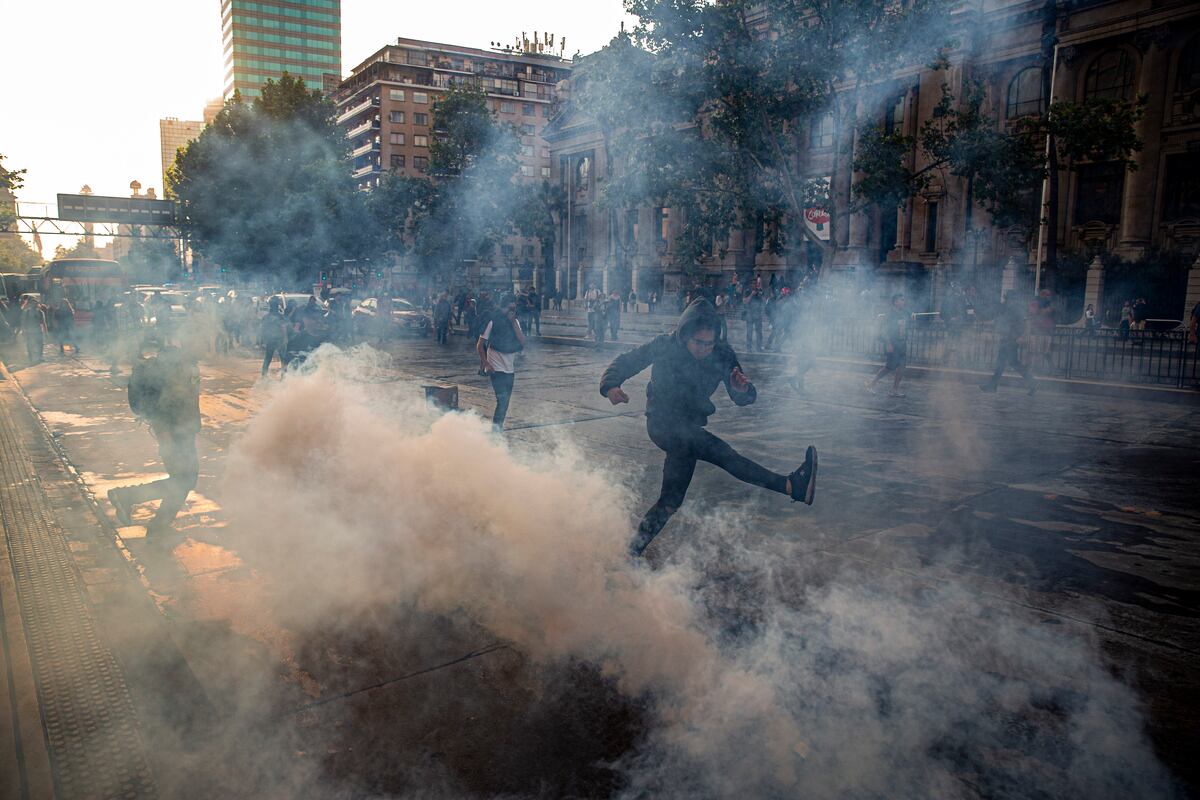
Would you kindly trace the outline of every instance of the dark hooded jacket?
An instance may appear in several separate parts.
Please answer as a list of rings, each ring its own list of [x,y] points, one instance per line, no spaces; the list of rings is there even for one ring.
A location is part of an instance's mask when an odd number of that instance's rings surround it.
[[[604,372],[600,385],[600,393],[605,396],[614,388],[652,364],[651,379],[647,389],[647,415],[671,417],[690,423],[703,426],[716,409],[710,398],[719,384],[724,383],[731,399],[738,405],[749,405],[756,400],[756,391],[752,384],[745,393],[736,392],[730,384],[730,372],[740,365],[734,352],[724,339],[720,315],[708,300],[701,298],[692,302],[683,312],[673,333],[660,335],[651,341],[617,357]],[[694,359],[686,344],[693,331],[702,322],[716,331],[718,339],[712,352],[703,359]]]

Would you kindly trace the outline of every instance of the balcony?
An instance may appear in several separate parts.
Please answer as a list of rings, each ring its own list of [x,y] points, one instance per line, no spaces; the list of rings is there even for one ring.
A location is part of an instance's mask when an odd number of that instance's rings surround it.
[[[377,97],[368,97],[354,106],[339,115],[337,119],[338,124],[341,124],[366,110],[373,108],[378,108],[381,100]]]
[[[380,172],[379,164],[369,163],[357,168],[353,171],[352,176],[356,179],[364,177],[373,173]]]
[[[346,134],[347,139],[354,139],[367,133],[373,130],[378,130],[381,125],[381,120],[379,116],[375,117],[366,121],[360,125],[348,131]]]
[[[380,150],[381,146],[380,142],[377,138],[358,147],[351,151],[351,156],[357,158]]]

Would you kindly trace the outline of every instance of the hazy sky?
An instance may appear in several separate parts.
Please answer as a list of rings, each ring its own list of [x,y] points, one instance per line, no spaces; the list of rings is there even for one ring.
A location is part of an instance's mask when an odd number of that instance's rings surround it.
[[[3,4],[5,42],[0,49],[0,74],[4,75],[3,110],[0,114],[0,149],[6,167],[28,169],[19,201],[53,203],[57,192],[76,192],[85,182],[98,194],[126,196],[132,179],[161,193],[158,119],[169,116],[199,120],[206,100],[221,96],[224,75],[220,28],[220,0],[28,0]],[[591,52],[603,46],[618,30],[624,16],[620,0],[526,0],[511,4],[470,0],[450,3],[413,0],[342,0],[343,74],[372,53],[400,36],[485,48],[494,40],[510,41],[523,31],[548,31],[567,38],[567,53]]]

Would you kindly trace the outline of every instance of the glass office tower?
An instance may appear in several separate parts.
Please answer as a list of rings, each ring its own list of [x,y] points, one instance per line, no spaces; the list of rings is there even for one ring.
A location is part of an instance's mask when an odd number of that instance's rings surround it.
[[[269,79],[277,79],[285,72],[304,81],[309,88],[324,89],[326,75],[341,77],[340,16],[340,0],[309,0],[302,2],[279,0],[260,2],[253,0],[223,0],[221,7],[226,74],[224,95],[228,99],[236,89],[246,98],[258,97],[263,84]]]

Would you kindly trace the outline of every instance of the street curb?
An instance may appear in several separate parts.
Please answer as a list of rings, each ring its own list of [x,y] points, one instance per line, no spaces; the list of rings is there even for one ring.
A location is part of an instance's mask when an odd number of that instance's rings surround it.
[[[1043,392],[1143,400],[1177,404],[1200,404],[1200,391],[1170,387],[1112,383],[1052,377],[1038,377],[1038,391]],[[906,378],[979,384],[991,377],[990,372],[937,367],[908,365],[906,369]],[[600,346],[590,339],[557,335],[543,335],[532,339],[548,344],[599,349],[618,352],[643,342],[604,341]],[[842,371],[869,373],[879,368],[879,362],[833,357],[817,357],[816,362]],[[748,364],[786,363],[788,356],[776,353],[741,353],[738,358]],[[1015,376],[1003,376],[1000,385],[1024,388],[1022,380]]]

